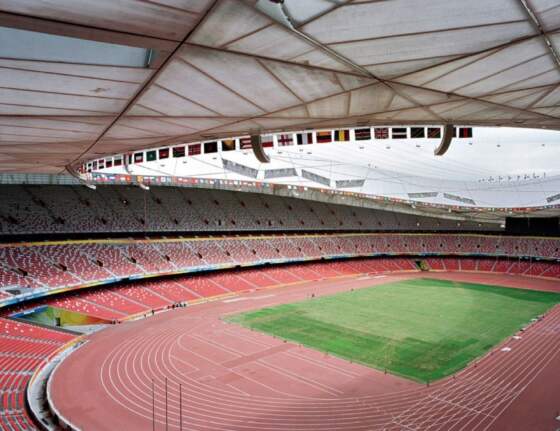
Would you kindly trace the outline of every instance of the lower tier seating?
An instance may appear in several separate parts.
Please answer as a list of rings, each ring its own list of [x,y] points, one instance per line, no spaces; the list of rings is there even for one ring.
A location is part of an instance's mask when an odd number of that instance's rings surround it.
[[[371,258],[324,261],[238,269],[178,276],[156,280],[142,280],[114,286],[97,288],[69,294],[64,297],[43,300],[42,303],[90,315],[104,320],[122,320],[131,315],[142,314],[154,310],[166,308],[178,303],[186,303],[224,295],[281,285],[321,279],[366,273],[373,274],[402,271],[419,271],[416,262],[422,258],[393,257],[395,258]],[[433,271],[480,271],[535,276],[560,277],[560,264],[549,263],[540,261],[522,261],[515,259],[500,259],[442,257],[423,259],[427,267]]]
[[[554,260],[560,257],[560,240],[552,238],[501,237],[488,235],[436,234],[351,234],[240,236],[225,236],[197,238],[168,238],[149,240],[135,240],[129,239],[20,244],[0,244],[0,302],[9,300],[18,295],[26,295],[36,289],[52,289],[86,284],[92,281],[107,281],[126,277],[175,272],[179,273],[216,266],[232,266],[291,260],[330,258],[343,255],[349,257],[369,256],[373,254],[394,255],[416,255],[428,252],[446,256],[457,254],[477,256],[483,253],[494,267],[493,257],[504,257]],[[476,270],[481,263],[471,260],[462,262],[463,267],[453,260],[438,261],[439,256],[431,256],[426,259],[432,269],[463,270]],[[506,260],[495,269],[501,272],[523,273],[526,269],[523,263],[510,269],[508,265],[514,263]],[[378,268],[386,270],[412,267],[405,261],[391,261],[389,268],[377,261]],[[307,277],[313,268],[293,268],[291,278]],[[315,276],[332,275],[332,270],[325,266]],[[267,285],[269,279],[253,280],[258,285]],[[548,276],[557,277],[556,273],[549,271]],[[533,268],[531,273],[539,272]]]
[[[18,431],[35,430],[36,428],[25,410],[25,396],[26,386],[36,368],[55,351],[74,338],[73,335],[4,318],[0,318],[0,430]]]
[[[560,278],[560,264],[542,261],[443,256],[435,258],[403,257],[366,258],[346,260],[336,260],[302,263],[176,276],[171,278],[144,280],[71,292],[59,297],[43,299],[39,302],[113,321],[127,319],[132,315],[148,313],[153,310],[169,308],[178,303],[187,303],[240,292],[314,280],[351,275],[376,274],[400,271],[419,271],[418,260],[433,271],[478,271],[554,277]],[[33,373],[46,359],[66,343],[74,339],[73,335],[5,318],[0,318],[0,430],[19,431],[36,429],[25,411],[25,388]],[[26,308],[25,304],[16,308],[21,310]],[[12,311],[8,309],[2,313],[6,315]]]

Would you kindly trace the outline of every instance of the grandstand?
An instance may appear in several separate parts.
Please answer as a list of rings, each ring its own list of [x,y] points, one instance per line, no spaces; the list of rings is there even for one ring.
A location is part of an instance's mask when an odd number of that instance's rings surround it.
[[[174,310],[214,304],[236,303],[236,298],[278,296],[280,291],[317,293],[315,285],[332,284],[336,293],[344,283],[359,287],[385,278],[399,280],[429,276],[449,280],[479,282],[524,288],[538,286],[539,290],[560,291],[560,241],[550,236],[511,236],[503,227],[466,220],[460,223],[435,216],[393,212],[383,209],[361,208],[294,198],[285,198],[238,191],[213,191],[210,200],[204,190],[178,187],[152,187],[140,194],[131,186],[105,186],[102,193],[79,186],[1,186],[5,196],[13,196],[1,203],[4,242],[0,246],[0,284],[3,324],[4,379],[1,383],[3,413],[0,418],[5,429],[32,429],[39,426],[35,410],[29,411],[25,399],[30,384],[59,352],[64,352],[81,338],[56,328],[104,327],[119,323],[126,325]],[[71,420],[59,413],[59,406],[71,412],[64,399],[51,400],[47,422],[61,421],[74,428],[81,419],[73,414]],[[169,199],[169,208],[177,208],[177,198],[194,211],[186,218],[166,209],[163,199]],[[61,202],[76,194],[89,195],[86,201],[77,201],[71,213],[66,213]],[[430,373],[405,371],[413,376],[446,375],[441,370]],[[151,211],[141,207],[149,200],[160,209]],[[203,332],[192,339],[199,343],[206,337]],[[60,397],[60,388],[45,397]],[[56,386],[61,380],[51,376]],[[29,196],[42,196],[40,201]],[[76,351],[70,358],[80,357]]]
[[[0,9],[0,430],[332,431],[551,431],[560,429],[560,171],[558,167],[560,119],[560,6],[548,0],[390,0],[1,0]]]

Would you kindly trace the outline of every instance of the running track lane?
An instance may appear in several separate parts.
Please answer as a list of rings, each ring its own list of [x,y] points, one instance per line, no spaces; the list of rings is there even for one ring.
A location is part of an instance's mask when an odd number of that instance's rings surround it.
[[[53,399],[58,409],[74,423],[85,430],[152,430],[152,380],[154,381],[156,429],[165,430],[165,377],[168,382],[167,423],[170,430],[179,430],[179,382],[182,387],[182,417],[184,430],[249,431],[302,430],[439,430],[443,431],[528,430],[540,431],[555,429],[554,413],[560,406],[554,406],[554,400],[560,399],[557,371],[560,364],[560,305],[552,310],[543,321],[531,326],[519,340],[510,339],[455,376],[438,382],[428,387],[336,358],[221,321],[219,315],[304,299],[312,293],[322,295],[420,275],[414,274],[394,274],[384,278],[332,280],[244,295],[240,301],[210,303],[165,313],[143,320],[115,326],[92,336],[89,343],[66,359],[53,377]],[[559,283],[522,277],[458,273],[429,274],[433,277],[560,291]],[[508,353],[500,350],[505,346],[512,348]]]

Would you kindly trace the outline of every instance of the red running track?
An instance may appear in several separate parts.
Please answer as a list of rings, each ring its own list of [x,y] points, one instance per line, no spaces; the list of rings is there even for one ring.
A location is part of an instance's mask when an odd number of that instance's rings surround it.
[[[509,339],[455,376],[427,386],[416,383],[223,322],[219,317],[226,314],[305,299],[313,293],[321,295],[422,275],[408,273],[368,278],[360,277],[314,282],[303,285],[254,292],[232,299],[175,310],[148,318],[111,327],[90,337],[89,342],[64,361],[52,377],[52,398],[57,409],[75,425],[85,430],[152,430],[152,380],[155,386],[155,430],[166,430],[165,378],[168,385],[167,420],[169,430],[178,430],[182,413],[182,430],[250,431],[417,430],[468,431],[497,430],[555,430],[560,424],[554,419],[560,407],[560,305],[549,312],[544,319],[534,324],[517,339]],[[559,282],[506,275],[455,273],[430,273],[434,277],[560,291]],[[182,403],[179,407],[179,383],[182,388]],[[511,351],[501,351],[506,345]]]

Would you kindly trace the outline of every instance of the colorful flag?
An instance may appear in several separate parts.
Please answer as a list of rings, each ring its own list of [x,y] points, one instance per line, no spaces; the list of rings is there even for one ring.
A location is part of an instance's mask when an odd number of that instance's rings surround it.
[[[103,160],[99,160],[98,163],[98,169],[104,169],[105,165],[105,161]]]
[[[173,147],[172,150],[172,154],[174,158],[178,158],[185,157],[185,148],[184,146],[180,146],[178,147]]]
[[[278,146],[289,146],[293,145],[293,135],[291,134],[279,134],[278,136],[277,134]]]
[[[472,132],[472,128],[460,128],[459,131],[459,138],[472,138],[473,136]]]
[[[222,151],[230,151],[235,150],[235,139],[225,139],[227,140],[222,140]]]
[[[151,150],[146,152],[146,161],[150,162],[151,161],[155,161],[157,157],[156,155],[156,151],[155,150]]]
[[[159,158],[160,160],[169,158],[169,148],[161,148],[163,149],[159,149]]]
[[[411,138],[425,138],[425,131],[424,127],[411,127]]]
[[[204,145],[204,152],[205,154],[216,153],[218,150],[218,145],[217,141],[213,141],[211,142],[205,142]]]
[[[240,138],[240,148],[243,149],[250,149],[252,148],[251,139],[250,137],[244,137]]]
[[[142,153],[135,153],[134,156],[134,163],[142,163],[143,161],[144,154]]]
[[[119,156],[119,158],[115,157],[114,160],[114,165],[115,167],[120,166],[122,166],[122,160]]]
[[[332,131],[321,131],[316,133],[317,143],[331,143],[332,141]]]
[[[437,139],[441,138],[441,129],[438,127],[428,127],[427,132],[427,137],[433,139]]]
[[[262,148],[272,148],[273,146],[273,136],[271,135],[265,135],[261,137]]]
[[[375,139],[388,139],[388,128],[376,128],[375,127],[374,132]]]
[[[334,133],[334,138],[336,142],[346,142],[350,140],[350,134],[348,129],[344,129],[342,130],[335,130]]]
[[[197,143],[198,144],[192,144],[188,146],[188,155],[191,156],[197,155],[201,154],[201,144]]]
[[[312,132],[307,132],[309,133],[300,133],[296,135],[297,143],[297,145],[305,145],[312,144],[313,142],[313,136]]]
[[[111,159],[107,159],[105,164],[106,166],[106,168],[111,168],[113,165],[113,161]]]
[[[371,138],[371,129],[369,128],[363,128],[359,129],[355,129],[355,139],[358,140],[370,140]]]
[[[406,139],[407,137],[407,128],[392,128],[392,139]]]

